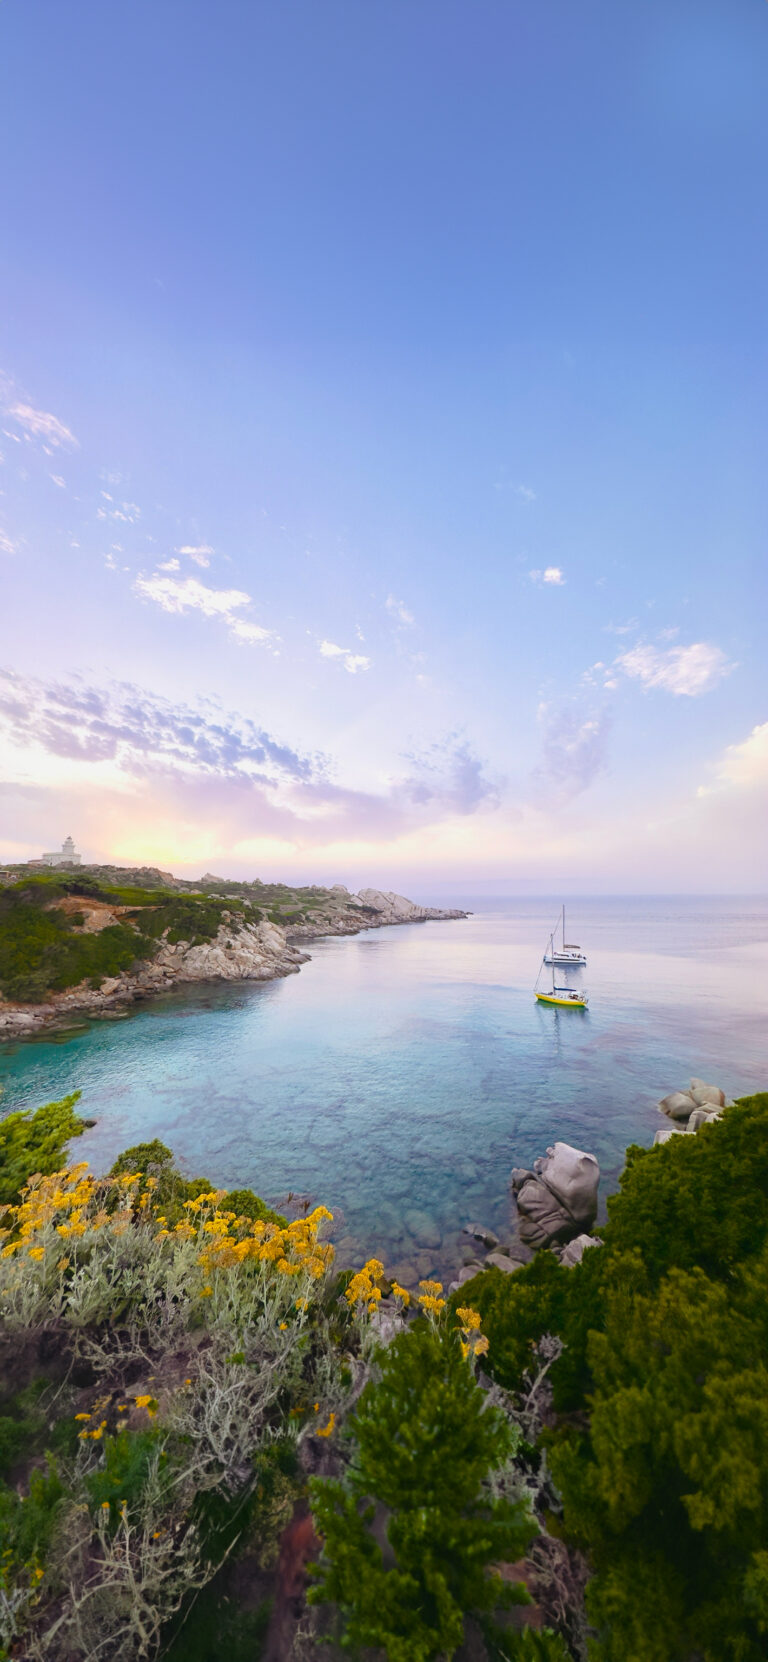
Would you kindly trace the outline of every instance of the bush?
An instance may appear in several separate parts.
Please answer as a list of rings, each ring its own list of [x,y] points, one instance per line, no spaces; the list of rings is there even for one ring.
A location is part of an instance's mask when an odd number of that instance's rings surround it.
[[[16,1204],[21,1191],[31,1173],[50,1174],[64,1166],[67,1143],[86,1129],[86,1122],[72,1111],[82,1094],[77,1091],[56,1102],[49,1103],[33,1113],[22,1111],[10,1114],[0,1121],[0,1205]]]
[[[535,1531],[523,1503],[493,1494],[487,1480],[510,1460],[516,1439],[503,1413],[490,1405],[474,1378],[456,1332],[421,1319],[379,1356],[380,1379],[366,1387],[348,1424],[354,1452],[346,1481],[311,1481],[312,1510],[324,1547],[312,1600],[331,1600],[341,1608],[348,1644],[383,1647],[390,1662],[425,1662],[438,1656],[451,1657],[463,1639],[465,1613],[487,1611],[518,1595],[489,1567],[518,1558]]]
[[[152,953],[153,944],[128,923],[115,923],[97,933],[77,934],[73,917],[57,907],[56,902],[68,893],[99,894],[98,887],[83,880],[27,880],[0,891],[0,992],[11,1001],[40,1001],[51,991],[62,991],[87,979],[98,986],[103,979],[131,969],[136,962]]]
[[[122,1152],[111,1168],[110,1176],[116,1177],[129,1173],[139,1173],[139,1194],[143,1195],[147,1187],[147,1177],[151,1178],[154,1207],[165,1215],[170,1223],[175,1224],[183,1217],[187,1202],[212,1191],[212,1186],[205,1176],[186,1180],[174,1166],[172,1151],[157,1138],[148,1142],[137,1144]],[[281,1228],[286,1226],[286,1219],[271,1208],[249,1188],[220,1193],[220,1206],[223,1211],[234,1212],[238,1217],[272,1223]]]
[[[589,1250],[576,1268],[563,1271],[547,1253],[510,1278],[487,1271],[460,1290],[482,1313],[490,1344],[488,1369],[509,1388],[518,1389],[533,1346],[545,1330],[558,1334],[566,1347],[551,1372],[557,1409],[569,1412],[544,1438],[563,1503],[566,1538],[588,1551],[594,1571],[586,1602],[598,1634],[588,1650],[595,1662],[662,1662],[695,1655],[705,1662],[761,1662],[768,1633],[768,1364],[768,1093],[745,1099],[694,1136],[674,1138],[650,1151],[632,1149],[599,1249]]]

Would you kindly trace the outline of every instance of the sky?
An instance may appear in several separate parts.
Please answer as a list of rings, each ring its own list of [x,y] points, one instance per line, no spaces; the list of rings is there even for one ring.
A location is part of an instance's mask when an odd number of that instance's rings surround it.
[[[239,876],[450,892],[758,892],[768,885],[768,694],[766,673],[768,5],[757,0],[365,0],[0,0],[0,862],[32,858],[72,834],[85,859]]]

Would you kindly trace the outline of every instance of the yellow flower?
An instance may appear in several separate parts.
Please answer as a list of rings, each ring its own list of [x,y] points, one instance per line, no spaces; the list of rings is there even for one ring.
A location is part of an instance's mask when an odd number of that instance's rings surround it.
[[[80,1421],[88,1421],[91,1417],[90,1413],[79,1413],[74,1416],[75,1420]]]
[[[475,1344],[474,1351],[475,1355],[478,1356],[486,1354],[489,1348],[489,1340],[487,1336],[480,1336]]]
[[[426,1295],[436,1296],[443,1292],[443,1284],[437,1281],[429,1280],[421,1280],[418,1285]]]
[[[420,1294],[418,1300],[418,1302],[425,1311],[432,1314],[437,1314],[445,1308],[446,1301],[443,1299],[439,1299],[429,1294]]]
[[[209,1285],[205,1285],[200,1291],[200,1297],[207,1297],[212,1296],[213,1288]]]
[[[35,1247],[30,1248],[28,1256],[34,1260],[39,1260],[45,1257],[45,1249],[42,1247]]]
[[[326,1426],[317,1430],[317,1435],[323,1437],[329,1437],[332,1433],[335,1427],[335,1414],[331,1412]]]
[[[279,1325],[279,1331],[283,1331],[287,1330],[288,1323],[282,1321]]]
[[[396,1281],[392,1281],[392,1290],[395,1296],[401,1300],[406,1308],[409,1306],[411,1299],[411,1294],[409,1290],[402,1287]]]
[[[468,1307],[459,1307],[456,1313],[463,1327],[468,1330],[476,1330],[481,1328],[481,1317],[479,1313]]]
[[[104,1511],[109,1512],[110,1508],[110,1504],[109,1501],[104,1501],[101,1505],[101,1510]]]
[[[152,1395],[147,1393],[133,1398],[137,1407],[146,1409],[147,1413],[152,1417],[157,1411],[158,1404],[156,1400]]]

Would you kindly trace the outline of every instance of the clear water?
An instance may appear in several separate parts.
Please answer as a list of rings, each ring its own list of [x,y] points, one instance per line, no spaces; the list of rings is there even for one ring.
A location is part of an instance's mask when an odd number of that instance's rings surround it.
[[[217,1186],[250,1186],[274,1201],[291,1191],[322,1200],[336,1212],[335,1237],[345,1259],[376,1252],[396,1274],[446,1272],[458,1261],[460,1226],[476,1218],[502,1232],[509,1219],[508,1175],[512,1165],[527,1165],[557,1137],[594,1152],[601,1163],[603,1193],[615,1186],[628,1142],[650,1143],[661,1121],[654,1102],[694,1074],[719,1083],[730,1096],[768,1087],[768,899],[586,899],[571,906],[567,932],[588,952],[588,971],[557,972],[591,992],[588,1013],[536,1005],[531,988],[558,903],[548,900],[478,900],[469,920],[394,928],[312,944],[312,961],[296,976],[267,985],[205,986],[165,996],[124,1020],[94,1023],[71,1036],[0,1048],[3,1111],[36,1106],[78,1087],[84,1113],[98,1122],[77,1144],[77,1155],[103,1171],[125,1145],[157,1136],[171,1146],[188,1174],[202,1172]]]

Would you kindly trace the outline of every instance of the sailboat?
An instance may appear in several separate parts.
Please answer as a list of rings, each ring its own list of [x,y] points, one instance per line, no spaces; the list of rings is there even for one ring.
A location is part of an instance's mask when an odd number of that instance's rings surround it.
[[[565,909],[564,904],[562,908],[561,924],[557,926],[550,940],[550,947],[551,955],[545,954],[544,962],[565,967],[586,967],[587,961],[579,946],[573,943],[567,943],[565,939]],[[554,948],[554,936],[559,926],[562,931],[562,947]]]
[[[555,981],[555,963],[554,932],[549,939],[549,954],[545,953],[534,990],[537,1001],[561,1007],[587,1009],[589,1000],[586,991],[564,986],[558,986]],[[545,964],[551,965],[551,987],[543,990],[538,986]]]

